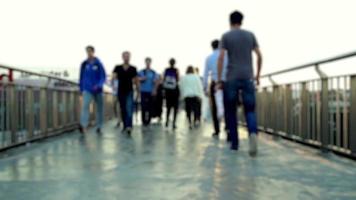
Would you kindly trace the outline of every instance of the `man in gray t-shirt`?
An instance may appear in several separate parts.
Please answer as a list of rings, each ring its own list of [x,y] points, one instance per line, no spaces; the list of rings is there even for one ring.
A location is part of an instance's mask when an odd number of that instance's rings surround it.
[[[232,80],[236,79],[240,80],[253,79],[253,68],[252,55],[252,51],[258,48],[258,44],[254,34],[248,31],[239,28],[235,28],[228,32],[223,35],[220,48],[226,49],[229,58],[228,67],[227,80]]]
[[[253,33],[242,29],[241,28],[243,17],[242,13],[235,11],[230,16],[231,30],[223,35],[221,42],[219,59],[218,62],[218,79],[220,84],[221,81],[225,52],[227,52],[229,60],[228,59],[227,75],[224,87],[226,100],[228,109],[226,109],[226,115],[228,123],[227,123],[230,135],[231,143],[231,150],[238,150],[239,146],[237,128],[237,105],[238,99],[240,92],[242,97],[245,115],[249,133],[249,140],[250,148],[249,152],[251,156],[255,156],[257,153],[257,119],[255,109],[256,102],[255,91],[254,75],[252,57],[252,52],[255,52],[257,56],[257,67],[256,84],[259,85],[260,75],[262,63],[262,56],[256,39]]]

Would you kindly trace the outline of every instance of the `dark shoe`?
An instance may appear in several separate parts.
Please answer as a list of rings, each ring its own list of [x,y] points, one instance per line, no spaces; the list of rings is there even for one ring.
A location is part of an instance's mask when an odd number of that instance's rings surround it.
[[[122,125],[121,124],[119,121],[116,125],[116,128],[118,128]]]
[[[231,138],[229,133],[227,136],[227,137],[226,141],[229,142],[231,142]]]
[[[218,138],[219,137],[219,133],[214,133],[211,135],[215,138]]]
[[[97,134],[101,134],[102,133],[100,128],[97,128],[96,131]]]
[[[167,121],[165,125],[167,128],[169,126],[169,122]]]
[[[130,127],[126,129],[126,133],[129,135],[131,135],[132,129],[131,127]]]
[[[174,131],[175,129],[176,131],[177,127],[174,123],[173,128]]]
[[[79,127],[79,131],[81,134],[85,134],[85,132],[84,128],[80,125]]]
[[[231,146],[230,150],[231,149],[233,151],[238,151],[238,146]]]

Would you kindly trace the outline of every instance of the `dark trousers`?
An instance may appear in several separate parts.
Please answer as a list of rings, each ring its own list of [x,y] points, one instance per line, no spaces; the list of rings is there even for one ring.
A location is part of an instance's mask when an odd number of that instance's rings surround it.
[[[166,116],[166,124],[168,124],[169,120],[170,113],[173,108],[173,125],[177,124],[176,123],[176,119],[178,110],[179,100],[179,91],[178,89],[174,90],[167,90],[169,89],[165,90],[165,95],[167,111]]]
[[[141,92],[141,113],[142,121],[143,125],[149,125],[151,120],[152,109],[153,103],[152,105],[153,99],[152,94],[149,92]]]
[[[202,99],[200,98],[198,98],[198,105],[199,105],[197,109],[197,117],[196,122],[201,122],[202,108]]]
[[[232,139],[230,138],[229,129],[228,130],[229,124],[228,126],[229,121],[227,112],[229,109],[229,105],[227,100],[227,96],[228,90],[227,86],[224,82],[223,87],[223,96],[224,112],[224,117],[225,125],[225,129],[227,132],[227,136],[228,140]]]
[[[124,124],[124,128],[132,128],[133,122],[133,113],[134,107],[133,92],[130,92],[126,94],[119,94],[119,100],[121,109],[122,119],[122,120]]]
[[[199,97],[186,97],[185,100],[185,108],[188,120],[189,120],[189,124],[192,125],[192,114],[194,117],[194,122],[197,122],[199,119],[199,111],[201,106],[200,99]]]
[[[244,109],[245,117],[247,124],[249,134],[257,134],[257,118],[255,110],[256,102],[254,80],[232,80],[225,83],[226,89],[226,94],[228,106],[229,109],[227,110],[229,131],[232,143],[232,148],[236,148],[239,144],[238,139],[237,120],[237,104],[240,91],[242,98],[242,102]]]
[[[220,125],[219,120],[217,114],[217,107],[215,97],[215,91],[216,83],[213,81],[211,84],[210,88],[210,92],[211,106],[212,116],[214,127],[215,133],[218,134],[219,134],[220,130]]]

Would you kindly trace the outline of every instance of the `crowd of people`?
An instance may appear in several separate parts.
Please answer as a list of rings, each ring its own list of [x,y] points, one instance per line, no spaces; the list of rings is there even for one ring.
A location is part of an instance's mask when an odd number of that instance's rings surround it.
[[[161,75],[152,68],[152,59],[148,57],[145,60],[145,69],[138,71],[130,62],[131,53],[127,51],[122,53],[123,64],[115,66],[111,78],[111,84],[116,103],[113,108],[118,119],[118,127],[122,125],[124,133],[131,134],[133,123],[133,114],[140,99],[142,126],[149,126],[152,118],[158,117],[161,121],[163,102],[165,102],[166,108],[165,126],[177,129],[176,124],[180,101],[183,99],[189,128],[192,129],[201,123],[202,110],[202,100],[205,95],[209,97],[214,130],[213,137],[220,137],[220,123],[222,116],[225,120],[225,129],[227,133],[227,141],[231,143],[230,150],[239,150],[237,122],[237,107],[240,103],[243,107],[249,133],[249,151],[252,156],[257,155],[257,124],[255,108],[256,103],[255,86],[259,84],[262,62],[262,56],[256,38],[252,32],[242,29],[243,13],[236,11],[230,15],[231,30],[223,35],[221,41],[215,39],[211,44],[213,51],[207,58],[203,78],[199,76],[198,69],[191,66],[187,67],[185,75],[181,76],[178,69],[174,58],[169,59],[169,65]],[[83,99],[80,132],[85,133],[89,120],[89,105],[93,100],[96,105],[97,132],[101,133],[103,122],[103,87],[106,80],[106,75],[104,67],[100,60],[95,55],[95,50],[93,46],[89,46],[85,48],[89,57],[81,64],[80,77],[80,89]],[[257,67],[256,78],[254,75],[252,55],[254,51],[257,59]]]

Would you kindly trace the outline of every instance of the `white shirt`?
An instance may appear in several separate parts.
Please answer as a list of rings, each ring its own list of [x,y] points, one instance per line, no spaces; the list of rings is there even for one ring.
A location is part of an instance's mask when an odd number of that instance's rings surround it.
[[[218,59],[220,54],[220,50],[214,50],[212,54],[207,57],[205,66],[204,75],[204,80],[203,78],[204,84],[204,89],[207,90],[208,86],[208,82],[210,75],[212,81],[218,81]],[[222,75],[221,80],[224,81],[226,80],[227,67],[228,59],[227,54],[225,54],[225,58],[224,59]]]
[[[199,76],[195,74],[187,74],[180,79],[179,83],[179,87],[181,92],[181,96],[184,98],[189,97],[198,97],[202,98],[204,94],[202,82]]]

